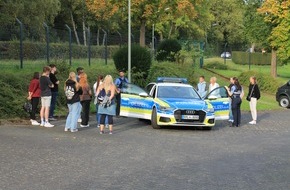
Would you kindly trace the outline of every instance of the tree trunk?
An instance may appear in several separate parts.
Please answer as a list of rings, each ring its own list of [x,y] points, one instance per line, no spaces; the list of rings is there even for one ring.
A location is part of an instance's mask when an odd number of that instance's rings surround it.
[[[141,22],[140,33],[140,45],[141,47],[145,47],[146,43],[145,45],[145,34],[146,24],[146,20],[143,19]]]
[[[250,53],[254,53],[255,51],[255,43],[253,43],[252,42],[251,47]]]
[[[84,45],[87,46],[87,41],[86,32],[86,28],[84,18],[83,16],[83,23],[82,21],[83,29],[83,35]]]
[[[72,12],[71,13],[71,20],[72,24],[76,39],[78,45],[80,45],[80,43],[78,35],[76,29],[76,27]]]
[[[100,36],[100,28],[98,28],[97,33],[97,46],[101,45],[100,44],[100,40],[99,42],[100,38],[99,40]]]
[[[277,77],[277,55],[276,50],[272,49],[272,53],[271,66],[271,76],[275,78]]]

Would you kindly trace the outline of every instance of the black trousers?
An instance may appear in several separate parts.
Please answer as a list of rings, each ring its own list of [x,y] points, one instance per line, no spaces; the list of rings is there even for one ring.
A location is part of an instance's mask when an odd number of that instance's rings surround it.
[[[90,100],[83,100],[85,101],[81,101],[82,109],[81,117],[82,121],[81,124],[84,125],[88,125],[89,120],[90,108]]]
[[[108,123],[109,125],[113,125],[113,116],[111,115],[101,114],[100,117],[100,123],[101,125],[105,125],[105,120],[107,116],[108,118]]]
[[[116,96],[116,103],[117,101],[116,108],[116,116],[119,116],[120,114],[120,109],[121,99],[121,95],[119,92]]]
[[[35,120],[36,120],[36,116],[35,116],[37,111],[40,98],[38,97],[33,97],[31,100],[32,107],[32,111],[30,113],[30,119]]]
[[[237,98],[233,98],[232,101],[231,110],[232,108],[233,120],[234,120],[233,125],[237,127],[240,125],[241,121],[241,108],[240,110],[241,104],[242,102],[240,97],[235,97]]]

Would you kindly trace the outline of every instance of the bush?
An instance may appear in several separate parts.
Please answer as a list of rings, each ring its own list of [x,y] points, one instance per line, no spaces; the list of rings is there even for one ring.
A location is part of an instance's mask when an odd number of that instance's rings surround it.
[[[245,85],[249,84],[249,78],[252,76],[256,76],[259,87],[261,91],[263,91],[271,93],[276,93],[277,88],[280,86],[280,83],[274,78],[268,75],[265,75],[265,74],[253,71],[246,71],[248,72],[243,72],[239,77],[240,83]]]
[[[206,68],[211,69],[227,70],[228,70],[228,66],[223,63],[216,61],[212,61],[214,62],[210,62],[205,65]]]
[[[180,51],[182,47],[181,46],[177,40],[173,39],[167,39],[163,41],[158,45],[157,50],[156,60],[159,61],[169,61],[174,62],[175,60],[176,53]]]
[[[46,43],[37,42],[23,41],[23,53],[24,59],[28,59],[32,60],[39,59],[46,59]],[[6,42],[1,41],[0,44],[1,59],[19,59],[19,41],[4,41]],[[69,58],[69,43],[50,43],[50,58],[65,59]],[[76,59],[79,58],[84,58],[88,57],[88,48],[87,46],[72,44],[72,57]],[[105,52],[105,46],[91,46],[91,58],[104,58]],[[108,58],[111,58],[114,53],[119,49],[119,46],[108,46]]]
[[[249,52],[233,51],[232,54],[232,59],[236,64],[240,64],[245,65],[249,64],[249,56],[251,56],[250,59],[250,64],[255,65],[271,65],[271,53],[252,53],[250,54]]]
[[[137,45],[133,45],[131,49],[131,64],[132,70],[134,67],[134,71],[137,72],[144,72],[144,77],[146,77],[152,63],[151,55],[149,51],[145,48],[141,47]],[[127,70],[128,68],[128,47],[124,47],[120,49],[113,55],[113,57],[114,63],[117,70],[121,70],[122,69]]]

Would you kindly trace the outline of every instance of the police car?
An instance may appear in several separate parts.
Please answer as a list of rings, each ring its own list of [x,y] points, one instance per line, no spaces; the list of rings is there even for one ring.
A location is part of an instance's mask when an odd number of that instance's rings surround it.
[[[183,78],[162,78],[158,78],[156,82],[151,83],[146,86],[145,90],[133,84],[127,84],[122,87],[121,92],[121,97],[120,116],[132,117],[142,119],[150,120],[153,128],[158,129],[164,126],[198,126],[207,129],[211,129],[215,124],[215,120],[222,119],[228,119],[229,111],[229,100],[226,89],[222,87],[215,89],[206,96],[203,100],[196,90],[191,85],[187,84],[187,80]]]

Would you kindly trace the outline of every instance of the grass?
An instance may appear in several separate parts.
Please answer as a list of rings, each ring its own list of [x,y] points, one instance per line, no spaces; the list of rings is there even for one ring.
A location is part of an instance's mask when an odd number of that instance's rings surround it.
[[[227,77],[238,76],[243,72],[249,71],[249,66],[247,65],[240,65],[236,64],[231,60],[226,60],[226,65],[228,66],[228,70],[222,70],[216,69],[213,71],[217,72],[217,73]],[[289,81],[290,77],[290,64],[287,65],[279,66],[278,65],[277,70],[278,75],[277,79],[281,85]],[[250,70],[265,74],[266,75],[270,75],[270,69],[271,69],[269,65],[264,66],[258,65],[251,65]],[[208,63],[214,62],[218,62],[224,64],[224,59],[217,57],[213,58],[211,58],[205,59],[205,65]]]

